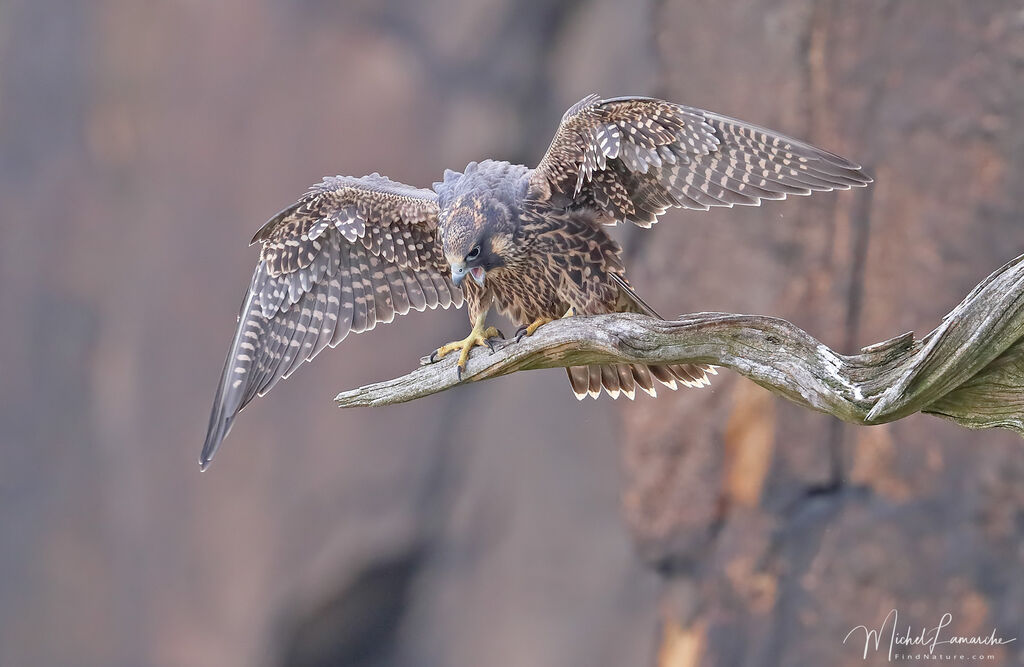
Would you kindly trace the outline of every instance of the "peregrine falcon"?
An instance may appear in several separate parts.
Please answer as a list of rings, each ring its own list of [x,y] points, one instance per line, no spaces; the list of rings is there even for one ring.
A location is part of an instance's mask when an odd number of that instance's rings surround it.
[[[469,163],[461,173],[449,170],[430,190],[411,187],[376,174],[362,177],[328,177],[266,223],[251,240],[261,244],[260,257],[247,291],[217,391],[199,464],[206,469],[241,408],[325,348],[412,310],[467,305],[472,329],[464,339],[443,345],[432,354],[432,360],[457,352],[459,379],[473,347],[490,344],[499,332],[485,323],[492,306],[519,325],[519,339],[558,317],[616,312],[657,313],[636,294],[626,278],[621,248],[604,229],[621,221],[648,228],[671,206],[703,211],[716,206],[757,205],[763,200],[867,185],[871,180],[856,163],[771,130],[708,111],[651,98],[633,97],[602,99],[592,94],[571,107],[564,115],[547,152],[535,168],[491,160]],[[713,367],[693,364],[650,366],[632,364],[567,368],[569,380],[576,397],[622,394],[632,399],[637,387],[654,396],[656,385],[706,386]]]

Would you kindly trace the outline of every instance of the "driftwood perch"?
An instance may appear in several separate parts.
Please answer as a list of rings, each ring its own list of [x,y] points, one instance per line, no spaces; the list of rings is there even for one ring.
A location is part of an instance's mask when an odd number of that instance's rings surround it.
[[[771,317],[714,313],[692,314],[670,322],[632,313],[566,318],[541,327],[533,336],[497,345],[493,353],[480,347],[471,356],[463,382],[474,382],[524,370],[608,362],[681,363],[708,363],[731,369],[791,401],[855,424],[881,424],[918,412],[936,414],[970,428],[1006,427],[1024,434],[1024,254],[988,276],[928,335],[917,341],[911,332],[864,348],[859,355],[840,355],[788,321]],[[449,389],[457,384],[454,358],[423,366],[404,376],[340,393],[335,399],[340,407],[375,406],[401,403]]]

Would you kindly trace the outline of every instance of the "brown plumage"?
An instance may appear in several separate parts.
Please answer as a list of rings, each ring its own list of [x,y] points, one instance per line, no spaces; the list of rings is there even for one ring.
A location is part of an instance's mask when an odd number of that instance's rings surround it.
[[[379,176],[327,178],[267,223],[252,239],[263,246],[219,385],[200,462],[205,468],[242,408],[325,347],[414,309],[460,306],[465,296],[474,330],[467,339],[441,347],[439,356],[459,348],[461,369],[469,349],[486,338],[483,323],[492,305],[531,333],[536,326],[569,313],[582,316],[610,312],[656,313],[628,286],[619,246],[603,227],[623,220],[648,228],[671,206],[704,210],[712,206],[757,205],[761,200],[864,185],[871,181],[853,162],[766,129],[712,113],[650,98],[602,99],[589,95],[567,111],[546,154],[535,169],[490,160],[469,164],[462,173],[448,171],[432,190],[416,189]],[[655,384],[704,386],[712,367],[700,365],[650,366],[612,365],[566,369],[577,397],[601,393],[633,397],[637,388],[655,394]]]

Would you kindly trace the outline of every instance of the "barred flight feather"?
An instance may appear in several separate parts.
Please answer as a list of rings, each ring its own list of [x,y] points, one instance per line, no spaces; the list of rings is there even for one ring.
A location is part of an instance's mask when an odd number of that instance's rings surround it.
[[[436,195],[374,174],[360,178],[329,177],[311,188],[302,199],[269,220],[252,239],[263,245],[222,374],[200,460],[205,469],[230,428],[236,415],[257,395],[263,395],[326,347],[337,345],[351,332],[367,331],[411,310],[463,304],[462,291],[452,283],[436,236],[438,208]]]
[[[860,187],[872,181],[858,165],[828,152],[764,128],[715,113],[649,98],[621,98],[602,100],[592,94],[567,110],[546,154],[530,177],[530,199],[568,207],[593,207],[617,221],[626,221],[649,228],[666,209],[674,206],[702,210],[717,206],[758,205],[762,199],[781,199],[788,195]]]

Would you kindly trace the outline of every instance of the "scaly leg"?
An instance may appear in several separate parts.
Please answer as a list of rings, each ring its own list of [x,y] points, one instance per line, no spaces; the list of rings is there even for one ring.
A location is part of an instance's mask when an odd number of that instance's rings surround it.
[[[557,318],[545,317],[539,317],[528,325],[523,325],[517,330],[516,337],[516,342],[520,342],[523,337],[531,335],[540,327],[555,320]],[[562,317],[563,318],[577,315],[575,307],[570,307]]]
[[[433,352],[430,357],[431,362],[438,360],[456,350],[460,350],[457,372],[457,377],[460,382],[468,360],[470,351],[473,347],[486,345],[493,353],[494,347],[491,338],[497,337],[503,338],[501,332],[493,326],[484,328],[487,312],[483,311],[476,319],[473,328],[467,337],[458,341],[453,341],[442,346]]]

